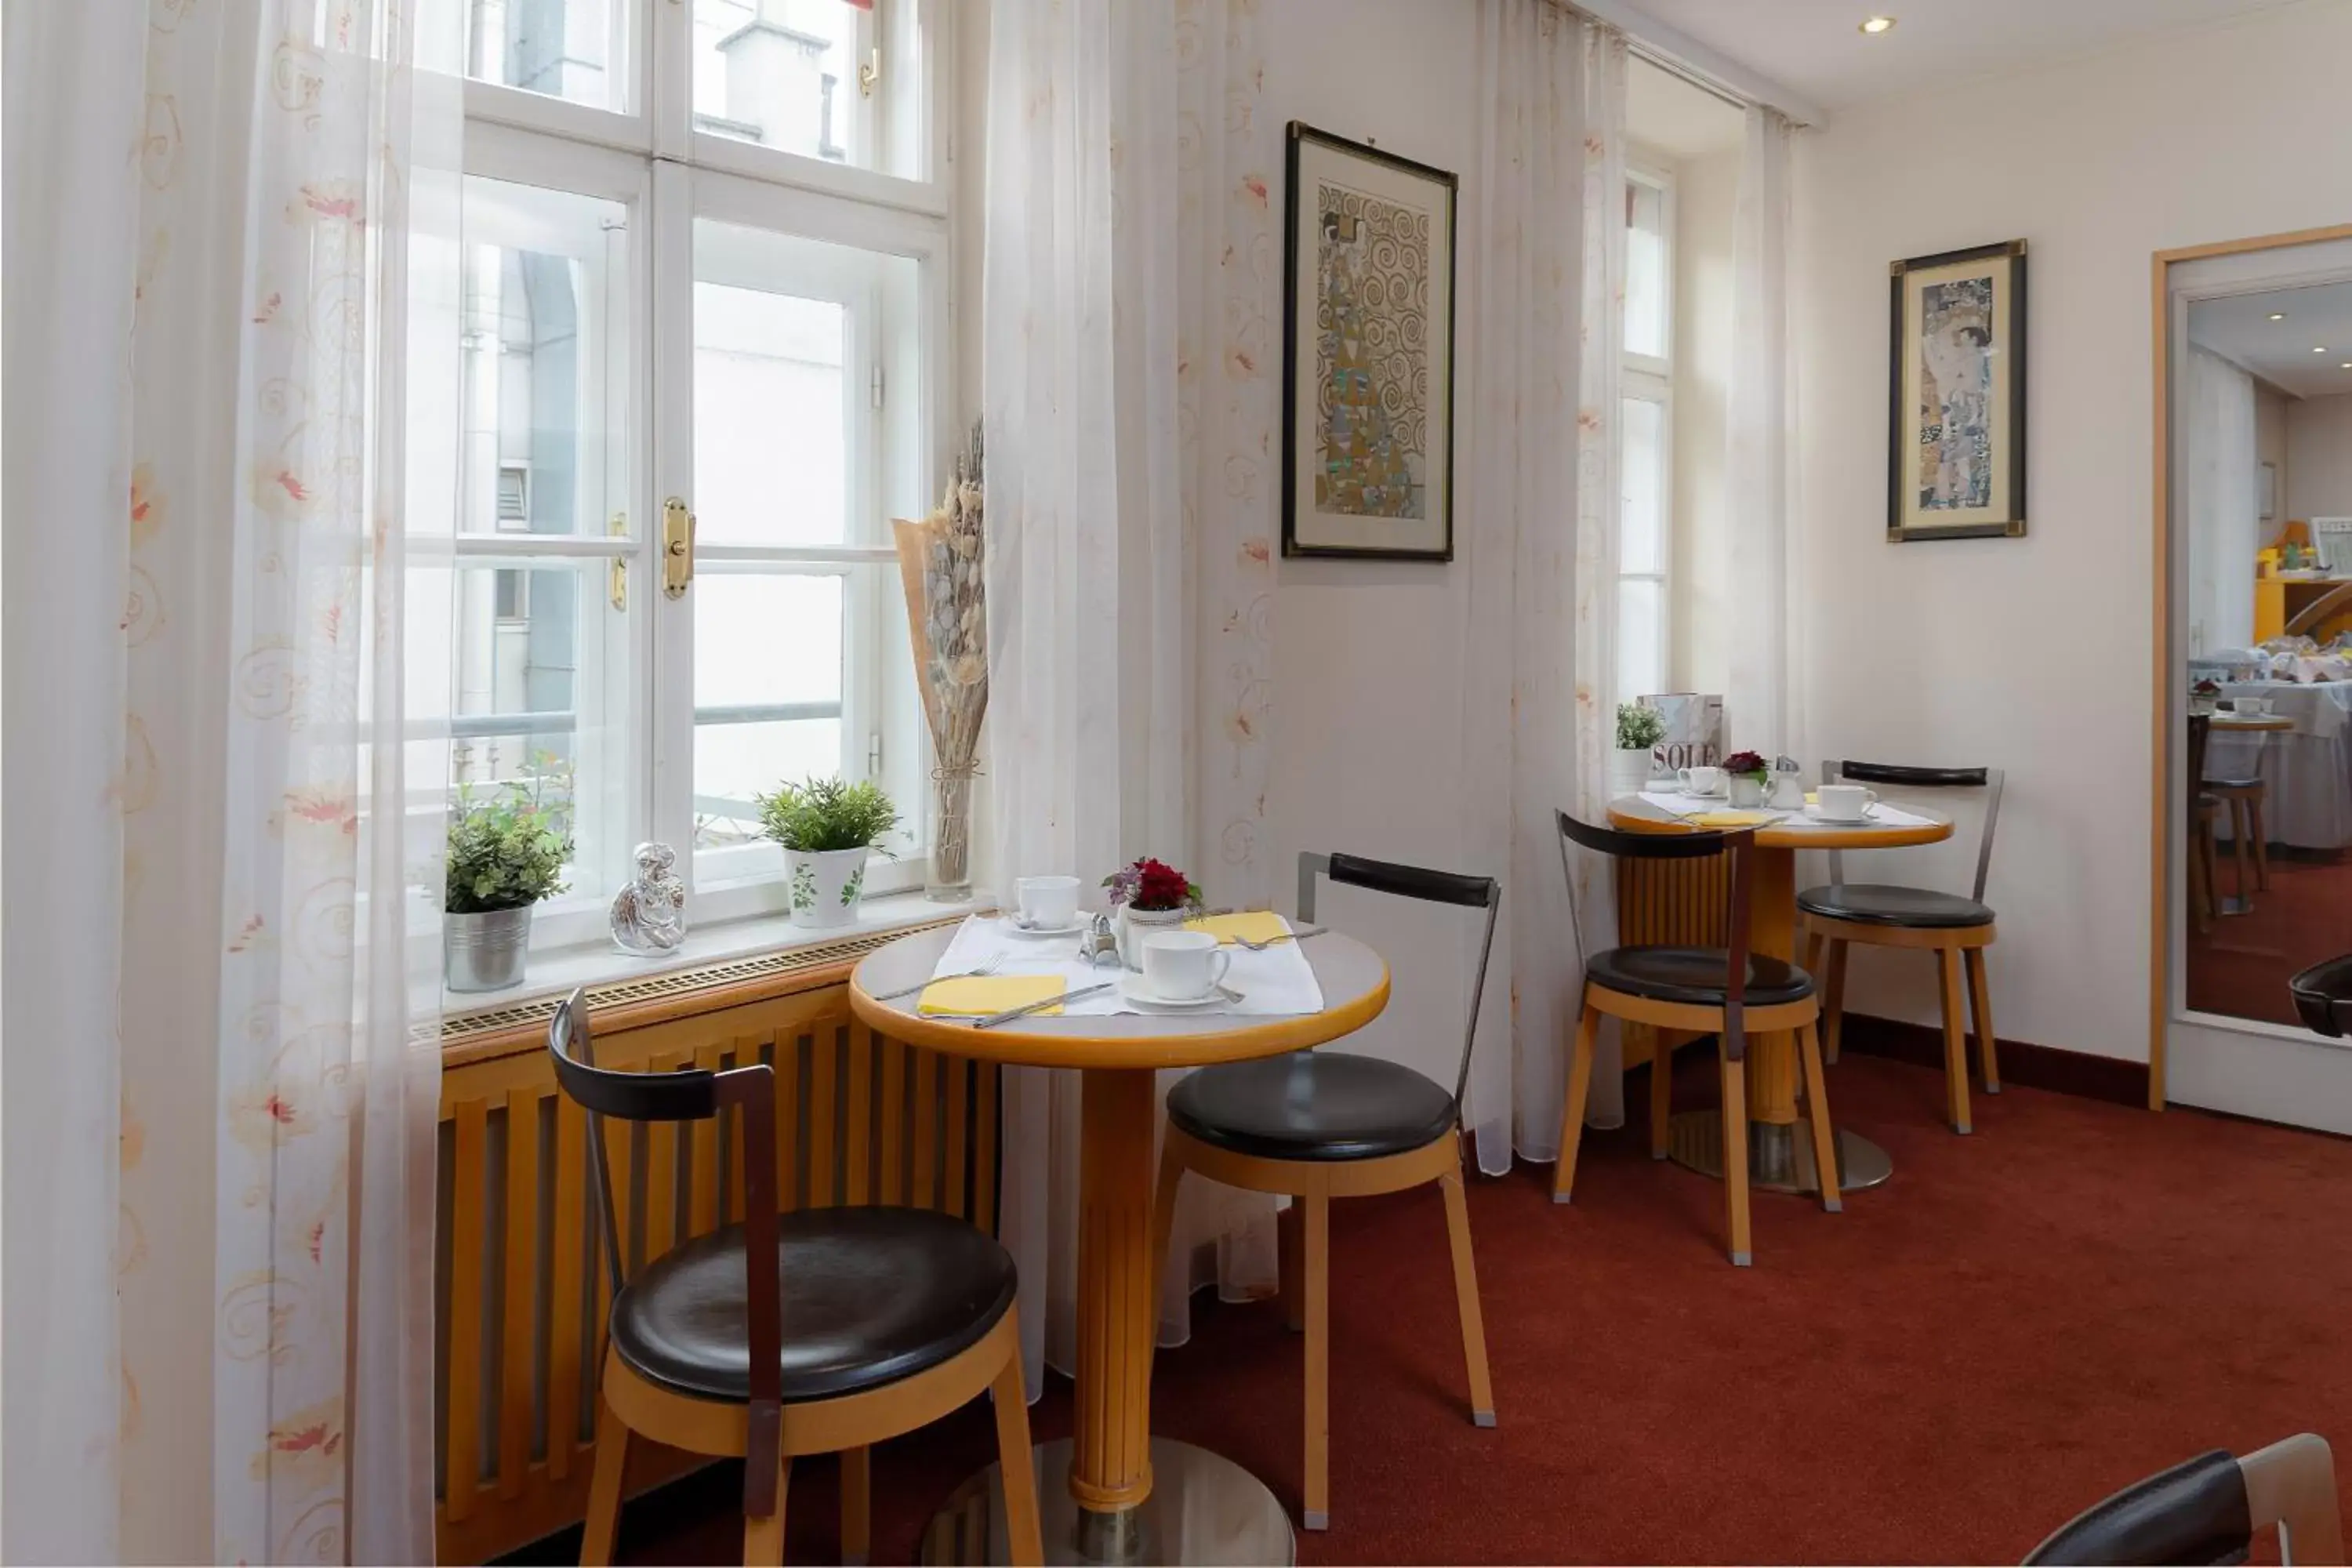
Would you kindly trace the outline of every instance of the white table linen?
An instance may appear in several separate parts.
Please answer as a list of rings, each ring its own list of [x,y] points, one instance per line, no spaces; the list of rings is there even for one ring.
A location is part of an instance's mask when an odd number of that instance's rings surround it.
[[[1827,830],[1862,826],[1894,828],[1935,826],[1936,819],[1909,813],[1884,802],[1872,804],[1862,821],[1830,821],[1807,811],[1769,807],[1741,808],[1730,807],[1723,797],[1702,797],[1683,793],[1643,790],[1640,799],[1677,817],[1685,818],[1710,812],[1752,808],[1765,813],[1773,820],[1757,826],[1779,828]]]
[[[2264,826],[2269,840],[2305,849],[2333,850],[2352,846],[2352,681],[2313,684],[2264,681],[2226,684],[2223,696],[2268,698],[2274,716],[2293,721],[2293,731],[2233,732],[2217,723],[2210,733],[2205,768],[2208,778],[2261,777],[2265,782]],[[2218,833],[2226,842],[2232,825],[2226,812],[2218,822]]]
[[[1021,933],[1008,918],[975,915],[966,919],[934,966],[934,980],[965,974],[994,960],[996,975],[1050,974],[1061,976],[1068,992],[1136,976],[1108,955],[1092,965],[1077,955],[1077,936],[1039,936]],[[1188,1015],[1291,1016],[1321,1012],[1325,1004],[1319,984],[1297,942],[1287,942],[1256,952],[1232,942],[1224,948],[1233,959],[1222,984],[1242,994],[1243,1000],[1181,1010]],[[1135,1004],[1116,988],[1063,1005],[1064,1016],[1150,1015],[1176,1011]],[[907,1005],[911,1009],[920,998],[909,998]]]

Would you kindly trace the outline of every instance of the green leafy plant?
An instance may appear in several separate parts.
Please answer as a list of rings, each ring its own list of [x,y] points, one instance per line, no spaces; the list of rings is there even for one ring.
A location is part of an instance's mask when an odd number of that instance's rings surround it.
[[[448,913],[478,913],[523,908],[565,889],[560,874],[574,847],[560,810],[544,805],[535,784],[516,781],[499,786],[488,800],[476,800],[470,785],[459,788],[457,809],[447,828],[445,908]]]
[[[761,817],[763,834],[789,850],[813,853],[868,847],[892,853],[880,840],[898,823],[898,814],[888,797],[869,781],[851,784],[840,779],[810,779],[799,784],[784,784],[773,794],[754,796]]]
[[[1634,703],[1621,703],[1616,712],[1617,748],[1621,750],[1650,750],[1664,738],[1666,727],[1664,715],[1654,710]]]

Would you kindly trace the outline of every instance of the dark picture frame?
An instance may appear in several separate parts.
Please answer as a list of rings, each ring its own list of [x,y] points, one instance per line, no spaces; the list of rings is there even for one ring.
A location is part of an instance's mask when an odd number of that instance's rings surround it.
[[[1889,419],[1887,540],[1892,542],[2026,535],[2028,242],[2020,239],[1895,261],[1890,267]]]
[[[1318,131],[1295,120],[1287,125],[1284,309],[1282,553],[1286,556],[1450,562],[1454,557],[1454,440],[1456,348],[1456,174]],[[1366,330],[1327,333],[1318,312],[1326,295],[1335,296]],[[1340,206],[1328,213],[1307,188],[1337,193]]]

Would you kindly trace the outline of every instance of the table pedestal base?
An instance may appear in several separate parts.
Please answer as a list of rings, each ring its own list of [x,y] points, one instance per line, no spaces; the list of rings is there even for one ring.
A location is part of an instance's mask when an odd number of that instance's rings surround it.
[[[1801,1117],[1792,1123],[1776,1124],[1750,1121],[1748,1131],[1750,1187],[1757,1190],[1807,1194],[1821,1191],[1807,1120]],[[1669,1120],[1668,1157],[1675,1163],[1719,1181],[1724,1175],[1721,1110],[1711,1109],[1676,1114]],[[1892,1162],[1885,1149],[1848,1130],[1836,1132],[1841,1195],[1884,1184],[1892,1175]]]
[[[1295,1542],[1288,1516],[1269,1489],[1241,1466],[1193,1445],[1156,1437],[1150,1442],[1152,1491],[1141,1507],[1115,1514],[1078,1510],[1066,1486],[1074,1447],[1066,1439],[1038,1446],[1034,1454],[1045,1562],[1050,1564],[1289,1564],[1295,1562]],[[926,1529],[919,1559],[925,1564],[1001,1564],[1008,1562],[1000,1467],[992,1465],[959,1488]]]

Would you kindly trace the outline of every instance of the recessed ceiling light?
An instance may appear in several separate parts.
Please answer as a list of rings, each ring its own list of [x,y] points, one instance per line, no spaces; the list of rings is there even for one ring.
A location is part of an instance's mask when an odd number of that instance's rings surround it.
[[[2320,354],[2324,354],[2328,351],[2325,345],[2314,347],[2312,352]]]
[[[2352,362],[2345,362],[2339,367],[2346,370],[2352,370]]]
[[[2269,314],[2268,319],[2273,321],[2278,321],[2285,319],[2284,312],[2273,312]]]
[[[1887,33],[1895,26],[1896,18],[1885,16],[1872,16],[1859,24],[1859,30],[1866,36],[1878,36]]]

